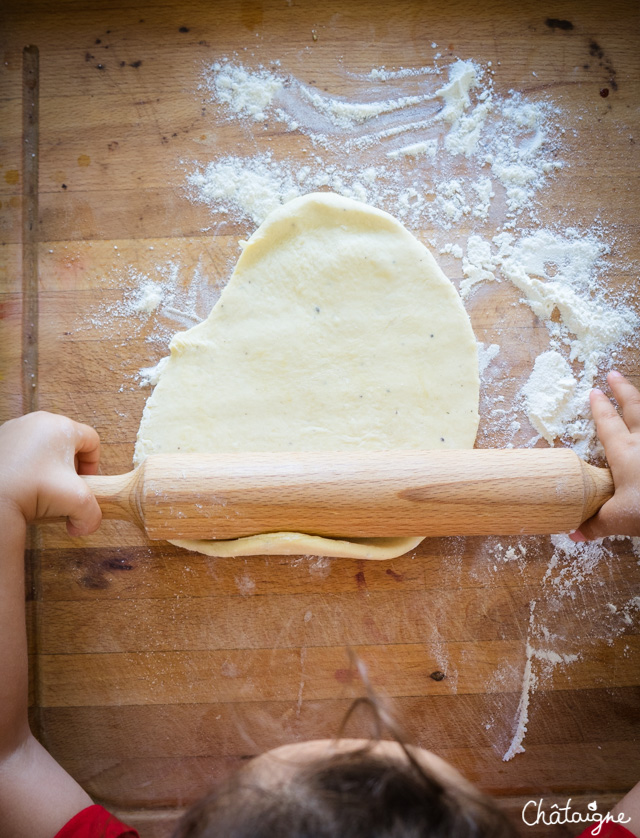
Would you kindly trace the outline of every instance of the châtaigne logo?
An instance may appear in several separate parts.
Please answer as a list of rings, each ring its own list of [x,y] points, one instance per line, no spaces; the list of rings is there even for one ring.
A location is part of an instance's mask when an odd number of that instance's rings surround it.
[[[597,811],[597,802],[594,800],[587,805],[588,812],[584,813],[572,809],[570,797],[564,807],[554,802],[547,809],[543,798],[536,800],[529,800],[524,806],[522,812],[522,820],[527,826],[546,825],[544,826],[574,824],[594,824],[590,835],[599,836],[604,823],[614,823],[625,824],[630,822],[631,818],[626,818],[622,812],[614,816],[608,812],[604,814]]]

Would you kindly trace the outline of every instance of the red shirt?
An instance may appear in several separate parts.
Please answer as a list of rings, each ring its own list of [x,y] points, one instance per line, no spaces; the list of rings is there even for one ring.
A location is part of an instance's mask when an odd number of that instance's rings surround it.
[[[621,824],[610,822],[606,822],[601,825],[599,832],[594,837],[594,830],[597,830],[600,824],[594,824],[589,827],[577,837],[580,838],[605,838],[636,838],[635,834],[631,832]]]
[[[74,816],[57,834],[54,838],[140,838],[137,831],[123,824],[101,806],[93,805],[83,810]]]

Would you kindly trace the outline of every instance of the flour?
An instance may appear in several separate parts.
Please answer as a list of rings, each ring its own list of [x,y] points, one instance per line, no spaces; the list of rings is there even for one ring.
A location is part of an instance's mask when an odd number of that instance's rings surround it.
[[[373,80],[378,80],[383,81],[401,79],[426,75],[439,74],[440,70],[434,66],[426,66],[419,68],[408,68],[392,71],[387,71],[384,67],[378,68],[374,68],[364,77]]]
[[[454,256],[459,259],[463,259],[463,251],[460,245],[449,242],[443,247],[438,251],[442,254],[450,253]]]
[[[567,361],[556,351],[551,350],[540,355],[536,358],[533,370],[522,391],[526,399],[526,412],[532,424],[540,434],[550,445],[565,432],[567,426],[575,411],[573,404],[576,392],[577,382]]]
[[[129,321],[129,333],[135,335],[140,333],[151,315],[155,315],[165,299],[167,288],[167,278],[178,271],[177,263],[155,269],[153,274],[144,272],[131,265],[118,269],[120,284],[125,286],[122,298],[118,301],[91,308],[78,323],[78,328],[103,327],[111,320],[120,319]]]
[[[385,114],[419,105],[433,97],[427,95],[421,96],[406,96],[395,99],[368,103],[354,103],[325,96],[304,86],[300,85],[299,90],[303,97],[312,105],[316,112],[325,116],[335,127],[348,130],[352,129],[357,125],[367,122]]]
[[[467,242],[467,252],[462,261],[463,279],[460,287],[463,298],[468,298],[480,283],[508,279],[522,294],[522,299],[545,324],[549,333],[549,350],[538,356],[528,380],[522,390],[528,419],[541,436],[551,445],[558,438],[570,443],[580,456],[586,457],[598,451],[588,400],[588,393],[593,386],[600,366],[612,357],[613,351],[633,339],[640,325],[639,315],[622,301],[610,299],[599,276],[607,247],[594,235],[585,235],[569,229],[564,235],[541,229],[517,238],[512,233],[503,232],[488,240],[476,235],[470,236]]]
[[[213,89],[219,102],[225,105],[234,113],[241,116],[246,116],[256,121],[263,121],[266,117],[265,111],[270,107],[274,99],[283,87],[283,81],[265,70],[261,70],[250,72],[245,67],[226,62],[212,64],[210,77]]]
[[[291,131],[302,129],[315,142],[326,145],[337,130],[351,132],[380,117],[408,109],[417,108],[436,98],[441,93],[426,91],[415,94],[364,102],[332,96],[291,76],[286,77],[262,68],[251,70],[238,63],[224,61],[213,64],[205,73],[204,85],[211,93],[216,101],[234,115],[262,122],[270,118],[284,124]],[[407,75],[394,76],[381,70],[376,75],[376,79],[406,78]]]
[[[521,691],[517,708],[515,725],[513,735],[509,746],[502,757],[503,761],[509,761],[517,754],[524,752],[523,741],[527,731],[529,716],[529,705],[531,692],[536,688],[537,680],[532,664],[534,656],[534,650],[529,641],[528,635],[525,647],[525,660]],[[531,601],[529,611],[529,636],[533,625],[536,601]]]
[[[433,161],[437,155],[438,143],[437,139],[427,140],[409,145],[386,153],[387,158],[398,159],[402,157],[417,157],[425,155]]]
[[[156,309],[161,303],[163,299],[162,291],[155,285],[151,283],[146,283],[141,288],[133,305],[133,310],[137,312],[145,312],[149,314]]]
[[[600,261],[607,249],[595,236],[588,237],[571,230],[565,236],[554,234],[547,230],[542,230],[516,239],[506,232],[494,238],[499,249],[497,259],[505,276],[523,292],[525,301],[536,315],[544,321],[556,346],[569,345],[571,360],[578,360],[594,370],[607,351],[634,333],[640,323],[637,313],[621,303],[611,305],[596,275]],[[557,323],[553,320],[554,309],[558,311],[561,320]]]
[[[526,734],[529,718],[529,705],[531,693],[536,688],[537,680],[532,668],[532,661],[533,649],[527,642],[526,647],[526,655],[522,686],[520,697],[516,714],[516,723],[511,743],[502,758],[505,762],[510,760],[519,753],[524,753],[525,749],[522,743]]]
[[[476,192],[478,202],[473,210],[473,215],[478,219],[487,220],[491,204],[491,200],[495,197],[495,192],[490,177],[483,176],[471,184],[471,188]]]
[[[640,597],[628,594],[624,586],[619,592],[618,605],[607,598],[608,589],[603,587],[602,577],[611,576],[620,561],[613,546],[619,541],[629,541],[619,537],[577,544],[563,534],[551,536],[553,552],[542,580],[535,600],[529,603],[529,620],[519,701],[515,714],[510,742],[503,756],[505,762],[525,750],[523,745],[528,725],[530,700],[536,690],[553,677],[557,667],[566,667],[589,655],[589,649],[603,642],[610,643],[637,624],[640,613]],[[486,555],[495,558],[500,554],[490,539]],[[507,558],[511,547],[501,553]],[[513,550],[516,559],[518,551]]]
[[[535,673],[534,664],[539,663],[546,672],[546,676],[550,675],[554,667],[560,664],[568,664],[576,662],[578,658],[578,654],[561,654],[549,649],[534,648],[528,640],[525,647],[525,663],[523,673],[522,682],[513,735],[510,744],[502,758],[504,762],[512,760],[517,754],[526,752],[523,743],[528,727],[530,698],[539,685],[540,675]],[[533,608],[537,603],[532,602],[532,618],[533,616]]]
[[[554,550],[542,583],[552,585],[554,593],[574,599],[580,592],[580,587],[588,577],[592,575],[603,560],[612,557],[613,553],[603,540],[579,543],[573,542],[566,534],[551,535],[551,540]]]
[[[455,223],[460,222],[463,217],[471,214],[471,207],[467,199],[466,189],[460,179],[451,179],[453,180],[443,182],[438,186],[436,196],[435,202],[439,216],[443,219],[443,225],[447,230]]]
[[[497,356],[500,350],[500,346],[496,344],[492,344],[485,346],[483,342],[478,342],[478,354],[479,374],[481,379],[489,366]]]
[[[159,377],[164,367],[168,361],[169,356],[162,357],[157,364],[153,366],[141,368],[139,372],[139,382],[141,387],[154,386],[158,383]]]
[[[449,82],[437,91],[436,95],[444,100],[445,106],[439,115],[440,119],[451,124],[455,124],[470,105],[470,91],[477,86],[479,82],[477,69],[473,63],[468,61],[456,61],[449,69]]]
[[[458,118],[453,128],[446,137],[444,143],[445,147],[451,154],[456,155],[462,154],[469,158],[476,150],[487,118],[493,107],[493,103],[490,98],[477,105],[469,115]]]
[[[191,327],[205,318],[221,292],[222,283],[213,281],[203,264],[206,257],[201,257],[196,264],[185,264],[180,253],[168,250],[166,245],[150,245],[147,250],[154,252],[152,266],[145,269],[129,264],[116,264],[113,269],[116,285],[122,289],[121,297],[95,303],[89,302],[84,310],[76,316],[73,327],[77,334],[91,333],[97,327],[108,337],[113,346],[127,351],[119,353],[120,375],[124,382],[120,388],[121,392],[155,385],[169,342],[177,330]],[[140,369],[139,362],[129,352],[131,339],[142,342],[147,349],[146,362]],[[139,264],[146,264],[150,258],[141,253]]]
[[[463,299],[467,298],[472,288],[482,282],[496,280],[496,262],[491,250],[491,243],[476,235],[471,235],[467,241],[467,255],[462,257],[462,270],[465,277],[460,284],[460,292]]]
[[[623,620],[626,625],[631,626],[634,624],[634,615],[637,615],[640,610],[640,596],[634,596],[629,600],[621,610]]]
[[[290,75],[261,68],[251,69],[229,59],[215,63],[205,73],[203,87],[230,117],[246,120],[250,125],[272,119],[311,142],[321,154],[309,167],[310,180],[297,182],[297,172],[286,159],[266,158],[264,150],[242,158],[238,155],[216,158],[190,174],[191,196],[227,213],[235,211],[259,224],[276,201],[282,203],[321,186],[386,209],[404,221],[425,222],[448,229],[466,217],[487,220],[496,196],[507,209],[504,223],[508,225],[523,211],[532,211],[532,198],[561,163],[553,158],[559,132],[555,109],[544,102],[532,102],[513,92],[502,98],[493,93],[492,70],[473,61],[455,61],[447,68],[434,67],[392,71],[376,68],[361,76],[363,90],[353,98],[333,96]],[[469,184],[452,175],[452,162],[464,158]],[[382,168],[378,162],[376,180],[365,184],[364,171],[383,158],[387,164]],[[411,164],[422,167],[411,175],[406,168]],[[379,88],[386,88],[384,98],[375,98]],[[443,85],[438,77],[446,72],[448,79]],[[263,196],[259,201],[250,197],[254,192]],[[407,188],[415,190],[407,201]]]
[[[188,183],[195,188],[196,199],[216,207],[218,211],[227,212],[238,210],[257,224],[261,223],[268,214],[282,204],[302,194],[301,184],[307,180],[310,186],[313,178],[309,178],[310,170],[304,171],[301,180],[297,181],[290,166],[276,164],[271,154],[267,152],[254,158],[249,168],[241,157],[227,157],[209,164],[203,172],[195,172],[188,176]]]

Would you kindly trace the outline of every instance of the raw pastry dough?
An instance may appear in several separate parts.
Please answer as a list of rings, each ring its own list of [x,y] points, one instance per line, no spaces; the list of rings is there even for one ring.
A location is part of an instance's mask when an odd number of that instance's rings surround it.
[[[478,371],[476,343],[470,322],[456,291],[425,248],[392,215],[331,193],[316,193],[291,201],[270,214],[244,247],[234,273],[208,318],[194,328],[174,336],[154,390],[145,405],[133,457],[137,465],[149,454],[162,452],[273,451],[364,449],[432,449],[473,447],[478,425]],[[342,540],[298,533],[269,533],[228,541],[174,541],[178,545],[215,556],[270,554],[307,554],[371,559],[392,558],[418,545],[420,538],[381,538]]]

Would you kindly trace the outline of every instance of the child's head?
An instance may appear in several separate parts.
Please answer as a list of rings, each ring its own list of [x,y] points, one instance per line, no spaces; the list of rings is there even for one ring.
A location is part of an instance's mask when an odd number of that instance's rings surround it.
[[[341,739],[337,740],[315,740],[281,747],[257,757],[190,809],[178,826],[174,838],[326,838],[419,838],[453,836],[457,838],[512,838],[516,833],[494,803],[460,775],[453,767],[430,752],[393,741],[370,742],[365,740]]]

